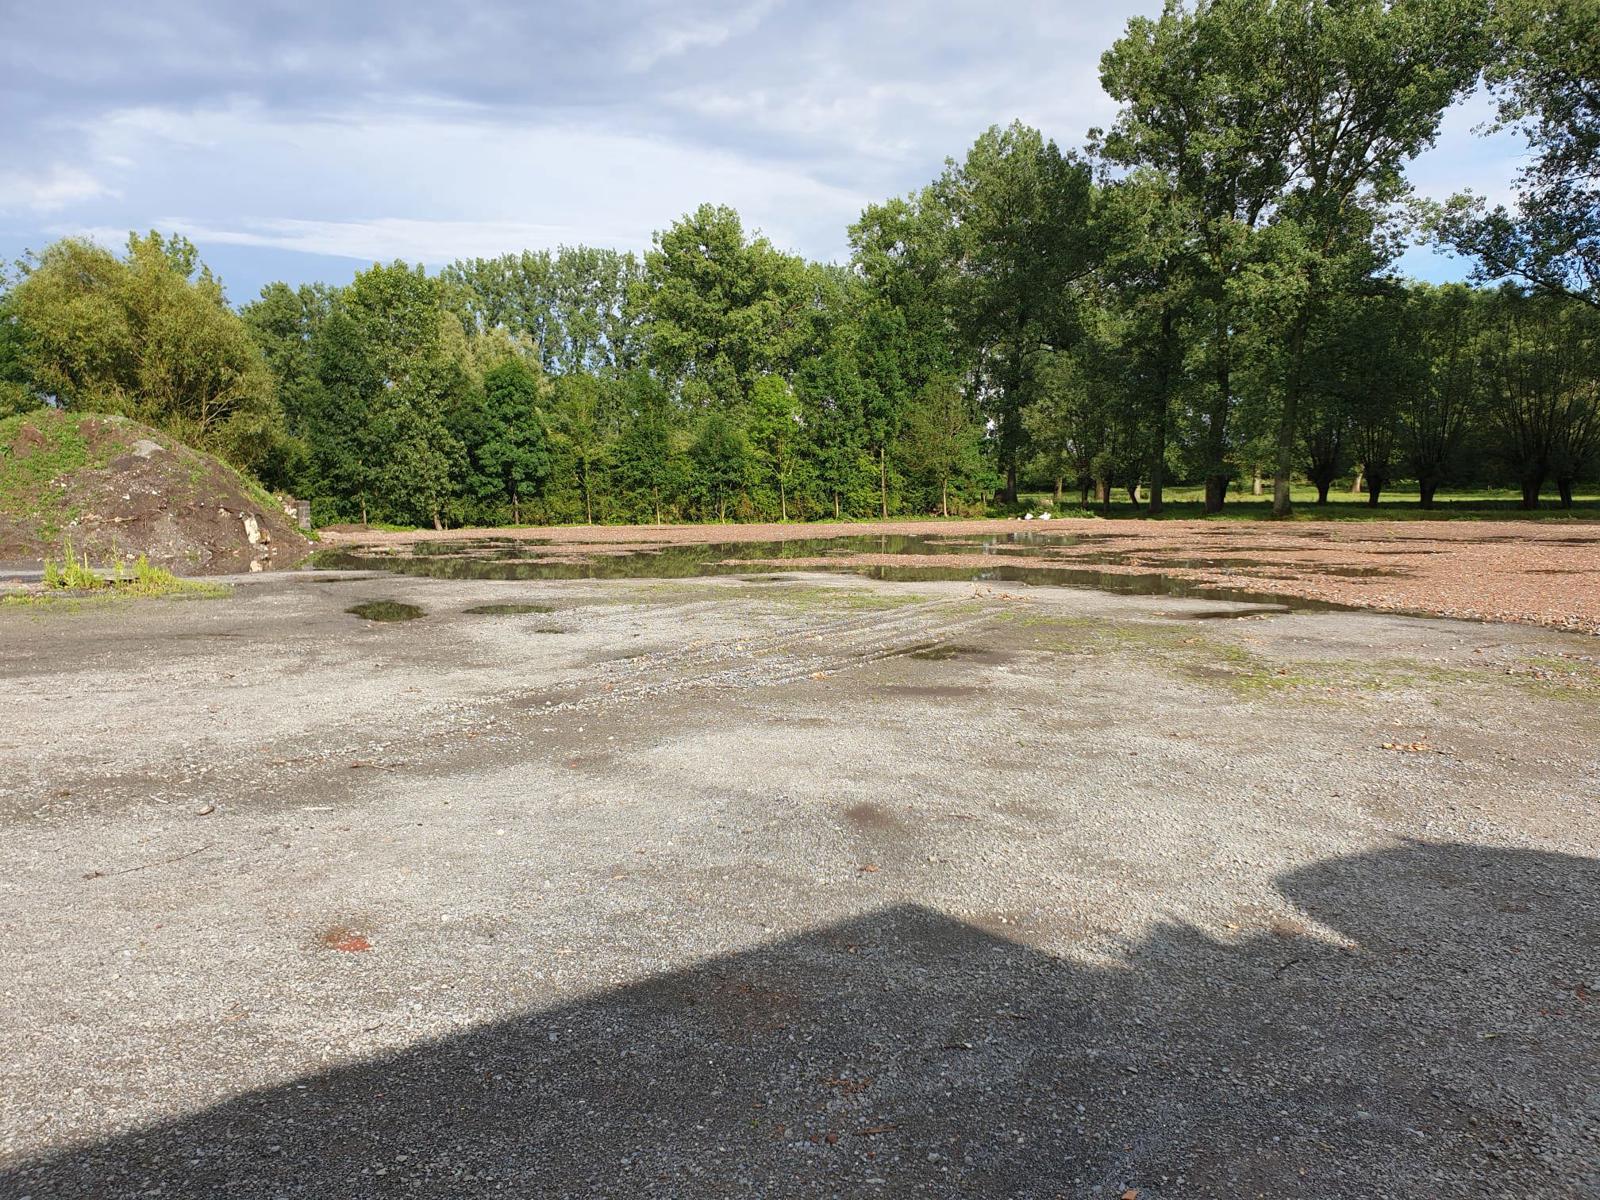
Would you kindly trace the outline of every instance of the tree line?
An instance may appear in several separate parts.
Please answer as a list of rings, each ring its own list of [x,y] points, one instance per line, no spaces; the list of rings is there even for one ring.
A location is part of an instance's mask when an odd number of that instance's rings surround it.
[[[984,511],[1042,486],[1063,502],[1106,504],[1123,489],[1156,514],[1170,482],[1201,483],[1211,513],[1245,480],[1272,479],[1276,513],[1289,512],[1291,480],[1308,479],[1321,497],[1355,470],[1373,504],[1398,480],[1415,480],[1425,507],[1450,482],[1512,483],[1531,507],[1549,485],[1566,505],[1600,459],[1600,123],[1590,59],[1598,0],[1172,0],[1157,18],[1136,18],[1101,60],[1101,83],[1119,105],[1116,121],[1068,152],[1023,123],[989,129],[922,190],[868,207],[851,229],[848,263],[818,264],[777,248],[727,208],[705,205],[659,232],[643,256],[585,246],[459,261],[435,274],[401,262],[370,267],[345,287],[272,285],[236,312],[186,239],[132,236],[124,256],[69,238],[24,261],[0,293],[0,412],[46,403],[129,414],[226,456],[270,485],[311,499],[316,519],[428,523],[802,519]],[[1515,206],[1492,208],[1468,195],[1431,207],[1413,199],[1402,168],[1435,140],[1444,110],[1485,80],[1530,147]],[[1427,286],[1398,279],[1391,265],[1417,227],[1477,262],[1473,285]]]

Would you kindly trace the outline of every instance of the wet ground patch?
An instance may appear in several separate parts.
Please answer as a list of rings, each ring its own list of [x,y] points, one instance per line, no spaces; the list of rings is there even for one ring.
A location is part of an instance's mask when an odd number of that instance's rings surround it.
[[[425,616],[425,610],[416,605],[390,600],[369,600],[347,607],[346,612],[368,621],[389,623],[414,620]]]
[[[905,822],[883,805],[872,802],[860,802],[847,807],[843,814],[846,822],[855,830],[866,833],[887,833],[903,831],[906,827]]]
[[[417,543],[409,547],[318,550],[313,559],[314,568],[331,570],[384,571],[437,578],[501,580],[555,580],[672,579],[731,576],[747,584],[790,583],[796,562],[807,571],[848,573],[890,582],[992,582],[1084,588],[1130,595],[1196,597],[1240,603],[1271,604],[1303,611],[1334,610],[1340,605],[1219,586],[1158,570],[1102,571],[1086,565],[1056,565],[1065,562],[1144,567],[1138,558],[1109,550],[1065,560],[1059,556],[1066,548],[1109,541],[1108,535],[1010,532],[985,537],[890,534],[697,544],[638,544],[629,548],[566,547],[509,538],[487,538]],[[988,557],[995,562],[938,565],[909,561],[936,556]],[[1230,560],[1198,558],[1184,561],[1199,569],[1218,569]],[[860,561],[864,556],[908,558],[907,565]]]
[[[1155,614],[1165,619],[1183,621],[1204,621],[1260,618],[1287,614],[1292,611],[1287,605],[1253,605],[1234,608],[1163,611]]]
[[[984,689],[976,686],[966,685],[934,685],[888,684],[879,686],[877,691],[886,696],[928,700],[959,700],[976,698],[984,693]]]
[[[906,652],[905,656],[915,660],[939,662],[961,659],[984,665],[996,665],[1008,661],[1011,656],[1002,651],[967,644],[949,643],[932,643],[921,645]]]

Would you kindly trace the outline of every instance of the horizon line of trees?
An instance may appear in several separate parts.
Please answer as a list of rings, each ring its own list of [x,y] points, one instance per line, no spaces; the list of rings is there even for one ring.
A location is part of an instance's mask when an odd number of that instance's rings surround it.
[[[1309,480],[1323,502],[1337,479],[1358,471],[1373,504],[1399,480],[1415,480],[1424,507],[1451,482],[1511,484],[1532,508],[1549,485],[1565,506],[1600,463],[1600,112],[1583,47],[1599,0],[1172,0],[1157,18],[1135,18],[1102,59],[1102,82],[1120,110],[1077,154],[1021,123],[991,128],[922,190],[868,207],[851,229],[848,264],[811,263],[746,230],[734,210],[707,204],[658,233],[644,255],[583,246],[459,261],[434,274],[401,262],[370,267],[345,286],[271,284],[237,312],[185,238],[131,235],[125,256],[70,238],[25,261],[0,291],[0,415],[43,404],[127,414],[223,455],[269,485],[312,500],[315,519],[447,524],[547,521],[780,520],[984,511],[1030,486],[1105,504],[1122,488],[1158,514],[1169,482],[1202,484],[1209,513],[1245,478],[1273,478],[1275,513],[1288,514],[1292,479]],[[1530,147],[1513,209],[1461,196],[1442,206],[1416,203],[1402,168],[1435,140],[1444,110],[1485,80]],[[1429,286],[1396,279],[1391,265],[1417,225],[1478,263],[1472,285]]]

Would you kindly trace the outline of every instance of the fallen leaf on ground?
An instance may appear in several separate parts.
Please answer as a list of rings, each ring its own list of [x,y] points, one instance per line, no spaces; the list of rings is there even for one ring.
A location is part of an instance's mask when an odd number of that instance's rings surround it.
[[[877,873],[881,868],[875,863],[862,864],[858,869],[858,873]]]

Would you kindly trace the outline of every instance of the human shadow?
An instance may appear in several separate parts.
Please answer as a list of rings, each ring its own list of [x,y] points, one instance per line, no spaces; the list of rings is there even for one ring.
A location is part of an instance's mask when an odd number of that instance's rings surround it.
[[[1308,1196],[1599,1196],[1600,861],[1550,853],[1410,842],[1386,851],[1325,859],[1276,881],[1305,919],[1215,937],[1185,924],[1164,924],[1106,966],[1052,956],[917,905],[902,905],[642,982],[228,1100],[193,1115],[0,1171],[0,1195],[55,1200],[126,1197],[963,1196]]]

